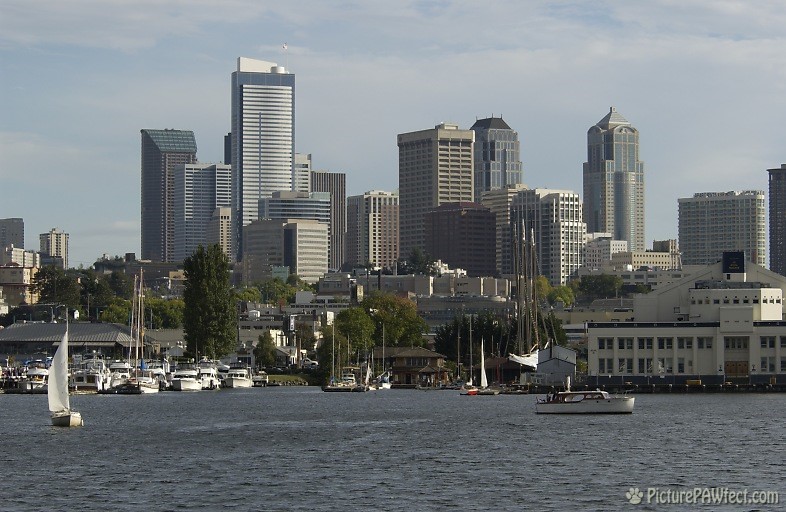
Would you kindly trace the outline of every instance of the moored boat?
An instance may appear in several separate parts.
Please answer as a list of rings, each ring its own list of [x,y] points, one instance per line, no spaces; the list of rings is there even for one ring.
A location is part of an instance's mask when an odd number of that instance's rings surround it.
[[[248,368],[244,367],[231,367],[223,381],[223,386],[227,388],[251,388],[253,383]]]
[[[197,369],[191,365],[184,366],[180,365],[175,371],[172,376],[171,383],[171,389],[175,391],[198,391],[202,390],[202,385],[201,381],[198,377],[199,374]]]
[[[619,396],[611,395],[607,392],[602,390],[586,391],[570,391],[570,379],[567,380],[566,390],[549,395],[544,399],[538,399],[536,403],[536,414],[629,414],[633,412],[635,398],[627,395]]]

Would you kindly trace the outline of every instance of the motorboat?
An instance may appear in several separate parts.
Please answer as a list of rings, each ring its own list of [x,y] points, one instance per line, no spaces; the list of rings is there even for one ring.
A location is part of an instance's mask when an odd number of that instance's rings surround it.
[[[100,391],[110,386],[110,371],[105,361],[102,357],[92,354],[83,357],[81,361],[72,373],[70,383],[71,387],[81,391]]]
[[[266,387],[269,382],[269,378],[268,374],[264,371],[260,371],[253,374],[252,379],[252,383],[254,387]]]
[[[108,388],[116,388],[123,384],[130,378],[131,370],[131,365],[126,361],[117,360],[109,364],[109,384]]]
[[[20,392],[27,393],[46,393],[49,370],[42,365],[35,365],[28,367],[23,376],[18,382],[18,388]]]
[[[223,386],[227,388],[248,388],[252,387],[253,382],[248,368],[244,367],[231,367],[223,381]]]
[[[536,403],[536,414],[628,414],[633,413],[635,397],[625,395],[621,396],[611,395],[607,392],[599,389],[592,391],[570,391],[570,380],[568,379],[565,391],[547,395],[545,399],[538,399]]]
[[[214,390],[220,388],[221,382],[216,365],[212,361],[206,360],[201,360],[198,365],[198,375],[197,377],[201,384],[201,389],[206,390]]]
[[[199,378],[199,370],[193,366],[189,365],[187,366],[181,366],[176,369],[172,376],[171,385],[172,390],[177,391],[198,391],[202,390],[202,384]]]

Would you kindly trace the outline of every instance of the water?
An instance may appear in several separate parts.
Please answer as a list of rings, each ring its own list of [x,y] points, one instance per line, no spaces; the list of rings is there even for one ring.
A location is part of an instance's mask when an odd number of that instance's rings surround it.
[[[0,482],[0,510],[309,510],[659,510],[667,507],[650,504],[631,505],[624,496],[627,489],[717,487],[778,491],[786,501],[784,422],[786,418],[786,394],[638,395],[634,414],[621,416],[567,416],[535,415],[533,396],[466,397],[452,391],[389,390],[366,393],[323,393],[317,388],[278,387],[132,396],[112,395],[80,395],[72,397],[72,405],[84,415],[85,427],[73,429],[51,428],[44,395],[0,395],[0,432],[3,478]],[[780,506],[672,506],[671,510],[779,510]]]

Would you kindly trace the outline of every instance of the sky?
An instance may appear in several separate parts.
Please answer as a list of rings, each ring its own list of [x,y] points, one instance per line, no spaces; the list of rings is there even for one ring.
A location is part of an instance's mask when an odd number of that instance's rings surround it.
[[[767,189],[767,169],[786,163],[786,34],[786,3],[780,1],[684,0],[612,1],[290,0],[286,2],[257,0],[4,0],[0,5],[0,218],[21,217],[25,222],[25,248],[39,250],[38,235],[56,227],[70,234],[69,265],[88,267],[100,257],[140,252],[140,130],[170,128],[195,131],[200,162],[223,161],[223,136],[230,131],[230,77],[240,56],[276,62],[296,74],[296,152],[312,154],[314,169],[347,173],[347,195],[398,188],[396,135],[449,122],[468,130],[476,119],[501,116],[519,135],[525,183],[532,188],[558,188],[582,193],[582,165],[586,158],[586,132],[614,106],[638,130],[645,175],[646,242],[677,237],[677,199],[701,192]]]

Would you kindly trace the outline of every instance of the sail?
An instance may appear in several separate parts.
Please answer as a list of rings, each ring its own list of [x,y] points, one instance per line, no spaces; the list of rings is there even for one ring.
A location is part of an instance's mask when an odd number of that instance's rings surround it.
[[[488,386],[487,377],[485,369],[484,345],[483,340],[482,339],[481,344],[481,351],[480,374],[480,382],[481,388],[487,388]]]
[[[68,390],[68,371],[67,367],[68,349],[68,328],[66,331],[59,346],[56,351],[49,369],[48,380],[48,400],[50,412],[59,412],[70,409]]]
[[[534,350],[534,351],[528,354],[518,355],[510,353],[508,359],[511,361],[531,368],[533,369],[537,369],[538,361],[538,350]]]

